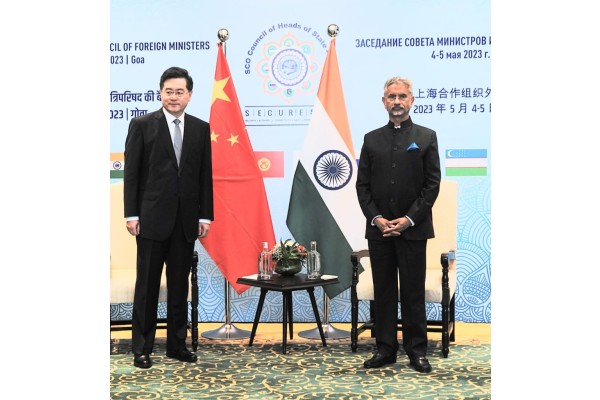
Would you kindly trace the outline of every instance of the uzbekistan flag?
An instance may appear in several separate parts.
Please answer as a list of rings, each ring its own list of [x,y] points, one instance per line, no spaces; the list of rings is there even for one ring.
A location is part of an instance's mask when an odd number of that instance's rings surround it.
[[[445,154],[445,172],[446,176],[487,176],[487,149],[448,149]]]
[[[110,157],[110,179],[122,179],[124,176],[124,168],[125,164],[124,157],[124,152],[111,152]]]
[[[258,269],[258,256],[262,248],[262,242],[268,242],[270,248],[275,244],[275,239],[270,211],[263,179],[247,132],[230,72],[221,43],[219,43],[210,117],[214,202],[215,215],[208,236],[200,241],[232,287],[240,294],[250,287],[236,283],[238,278],[256,273]]]
[[[353,250],[367,249],[367,243],[364,237],[365,221],[358,202],[355,185],[357,165],[349,127],[335,47],[335,37],[333,39],[323,68],[323,72],[305,142],[296,167],[286,223],[296,241],[309,248],[311,241],[317,241],[317,249],[321,255],[322,274],[337,275],[339,280],[339,284],[323,286],[329,298],[333,298],[351,286],[352,268],[350,257]]]

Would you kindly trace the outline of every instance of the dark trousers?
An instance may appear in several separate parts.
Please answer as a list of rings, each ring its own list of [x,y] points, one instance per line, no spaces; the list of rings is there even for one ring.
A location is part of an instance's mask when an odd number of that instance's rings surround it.
[[[137,354],[152,354],[155,339],[157,319],[158,300],[163,264],[166,265],[167,293],[167,351],[171,352],[184,349],[187,334],[189,278],[193,256],[194,242],[190,243],[186,241],[182,227],[180,214],[178,211],[175,225],[171,235],[167,240],[157,241],[137,236],[137,274],[134,297],[132,323],[132,353]],[[144,224],[140,220],[142,232]]]
[[[376,345],[379,353],[386,355],[395,355],[399,347],[397,336],[398,304],[399,299],[401,305],[402,331],[403,347],[409,357],[427,356],[427,328],[425,302],[426,250],[427,240],[406,240],[402,237],[384,241],[368,240],[374,288],[374,308]],[[398,296],[398,273],[400,277],[400,300]]]

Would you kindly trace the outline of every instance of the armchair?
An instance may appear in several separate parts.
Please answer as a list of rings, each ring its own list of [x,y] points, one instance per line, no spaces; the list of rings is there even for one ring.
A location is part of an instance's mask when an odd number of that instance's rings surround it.
[[[123,198],[123,182],[111,184],[110,223],[110,305],[118,305],[115,310],[131,312],[132,308],[136,276],[136,242],[134,237],[129,234],[125,228]],[[198,290],[197,275],[198,253],[194,251],[191,273],[191,283],[188,298],[191,303],[191,319],[188,324],[191,334],[193,351],[196,351],[198,346]],[[131,318],[123,318],[113,314],[111,306],[110,331],[131,330]],[[158,301],[165,302],[167,298],[166,275],[164,267]],[[157,329],[166,329],[166,318],[158,318]]]
[[[441,306],[441,318],[433,318],[428,315],[427,328],[428,332],[441,332],[442,346],[442,356],[447,359],[449,352],[449,342],[455,340],[455,302],[456,280],[456,261],[455,257],[457,228],[458,182],[442,179],[438,197],[432,209],[435,234],[435,238],[428,240],[427,249],[426,294],[426,303],[433,303]],[[366,330],[370,330],[372,338],[376,327],[376,322],[373,316],[373,286],[370,260],[368,249],[354,251],[351,255],[351,261],[353,266],[351,290],[351,348],[353,352],[357,352],[358,336]],[[360,301],[368,301],[370,318],[358,326],[358,310]],[[402,329],[402,321],[401,316],[398,321],[398,330]],[[359,275],[359,265],[365,270]]]

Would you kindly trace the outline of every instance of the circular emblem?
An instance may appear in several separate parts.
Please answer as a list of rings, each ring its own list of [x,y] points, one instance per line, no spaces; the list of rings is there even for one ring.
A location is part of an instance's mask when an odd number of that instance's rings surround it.
[[[120,170],[122,167],[122,163],[120,161],[117,161],[113,162],[113,169],[116,170]]]
[[[286,103],[291,103],[300,96],[314,93],[318,87],[318,80],[321,75],[321,60],[316,59],[317,51],[315,47],[317,44],[314,39],[302,40],[291,33],[287,32],[277,40],[272,40],[262,46],[262,59],[258,60],[255,66],[257,74],[262,78],[263,90],[265,94],[280,96]],[[248,68],[245,73],[249,73]]]
[[[301,83],[307,75],[308,71],[308,63],[306,57],[299,51],[295,49],[287,49],[280,52],[273,58],[272,65],[273,76],[277,82],[285,86],[295,86]]]
[[[258,166],[261,171],[264,172],[268,171],[271,167],[271,161],[267,158],[260,158],[258,161]]]
[[[345,154],[337,150],[330,150],[321,154],[316,160],[314,164],[313,171],[314,176],[319,185],[328,190],[337,190],[342,188],[349,183],[353,171],[350,158]]]

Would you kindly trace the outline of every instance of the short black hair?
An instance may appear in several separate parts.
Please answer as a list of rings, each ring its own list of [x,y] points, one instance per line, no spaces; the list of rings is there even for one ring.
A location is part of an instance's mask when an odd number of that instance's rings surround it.
[[[164,71],[160,79],[160,89],[163,90],[164,82],[169,79],[178,78],[186,78],[186,87],[188,91],[193,91],[193,81],[187,70],[179,67],[171,67]]]

